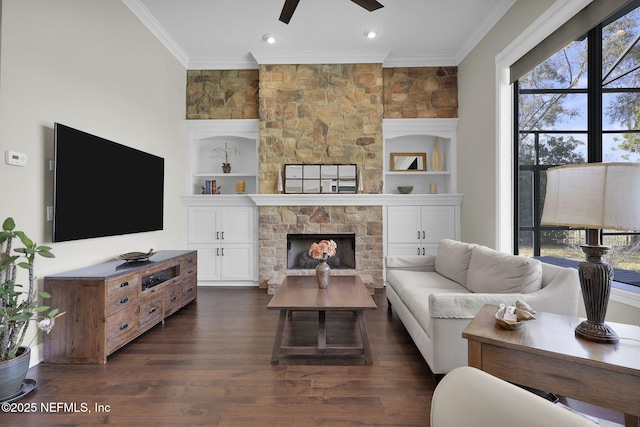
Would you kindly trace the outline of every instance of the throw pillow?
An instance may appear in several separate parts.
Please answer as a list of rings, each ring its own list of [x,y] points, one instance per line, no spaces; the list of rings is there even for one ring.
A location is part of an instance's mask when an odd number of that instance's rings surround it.
[[[467,288],[467,279],[468,271],[473,249],[476,245],[448,239],[440,240],[435,261],[435,271],[441,275]]]
[[[474,293],[530,293],[541,289],[542,283],[542,267],[540,261],[531,258],[503,253],[480,245],[473,250],[469,266],[467,288]]]

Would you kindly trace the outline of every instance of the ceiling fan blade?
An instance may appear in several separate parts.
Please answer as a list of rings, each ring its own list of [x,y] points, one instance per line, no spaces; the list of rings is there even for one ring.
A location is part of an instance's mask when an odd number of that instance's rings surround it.
[[[285,3],[282,10],[279,20],[287,24],[289,23],[293,14],[297,7],[300,0],[285,0]]]
[[[381,7],[385,7],[377,1],[375,0],[350,0],[353,2],[371,12],[378,9],[383,8]]]

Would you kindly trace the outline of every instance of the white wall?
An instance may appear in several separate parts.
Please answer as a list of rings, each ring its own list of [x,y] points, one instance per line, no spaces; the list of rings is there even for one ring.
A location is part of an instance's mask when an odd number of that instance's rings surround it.
[[[186,187],[186,134],[184,130],[186,73],[184,68],[119,0],[3,0],[0,43],[0,221],[9,216],[14,217],[18,227],[40,244],[51,244],[51,223],[46,221],[46,205],[52,205],[52,174],[48,170],[48,161],[53,158],[53,123],[58,122],[165,158],[165,180],[164,231],[52,244],[56,259],[38,258],[35,272],[41,277],[50,274],[109,260],[118,254],[135,250],[184,248],[184,218],[179,196]],[[5,149],[27,153],[29,162],[24,168],[4,164]],[[91,221],[91,211],[86,211],[87,221]],[[117,203],[116,199],[104,203]],[[82,194],[78,198],[81,207]]]
[[[497,247],[497,230],[496,226],[497,208],[496,189],[498,185],[497,178],[497,152],[496,113],[498,107],[496,103],[496,56],[502,51],[541,14],[552,4],[555,0],[538,0],[534,1],[518,0],[494,27],[459,65],[458,74],[459,114],[460,120],[458,128],[458,191],[464,195],[461,217],[462,228],[461,232],[462,240]]]

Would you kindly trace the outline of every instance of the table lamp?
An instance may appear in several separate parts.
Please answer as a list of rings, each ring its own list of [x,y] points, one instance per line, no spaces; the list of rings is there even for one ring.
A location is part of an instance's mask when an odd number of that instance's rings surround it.
[[[618,337],[614,330],[604,323],[613,277],[613,268],[603,258],[611,248],[600,244],[600,230],[605,229],[640,230],[640,163],[589,163],[550,168],[547,172],[547,188],[541,224],[587,228],[587,245],[580,245],[586,256],[586,261],[581,262],[578,269],[581,288],[586,310],[587,318],[575,328],[575,335],[587,340],[602,343],[618,343]]]

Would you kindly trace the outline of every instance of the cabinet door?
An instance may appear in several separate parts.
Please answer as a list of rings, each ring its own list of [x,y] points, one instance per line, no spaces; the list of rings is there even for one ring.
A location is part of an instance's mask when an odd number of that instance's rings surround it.
[[[222,244],[237,243],[251,243],[254,241],[255,219],[255,208],[251,207],[225,207],[220,213],[220,239]]]
[[[203,207],[188,207],[188,243],[211,243],[216,242],[219,237],[219,208]]]
[[[220,275],[220,271],[219,256],[216,255],[220,253],[220,246],[217,244],[189,244],[188,247],[192,250],[197,250],[198,256],[198,271],[197,275],[199,280],[218,280]]]
[[[219,257],[221,274],[220,280],[255,280],[254,275],[255,268],[254,251],[254,244],[232,244],[230,245],[222,245]]]
[[[407,243],[416,242],[416,247],[421,239],[421,206],[389,206],[387,212],[387,239],[388,243]]]
[[[437,243],[441,240],[446,238],[455,239],[455,210],[453,206],[423,206],[422,211],[421,219],[423,234],[423,243]]]

